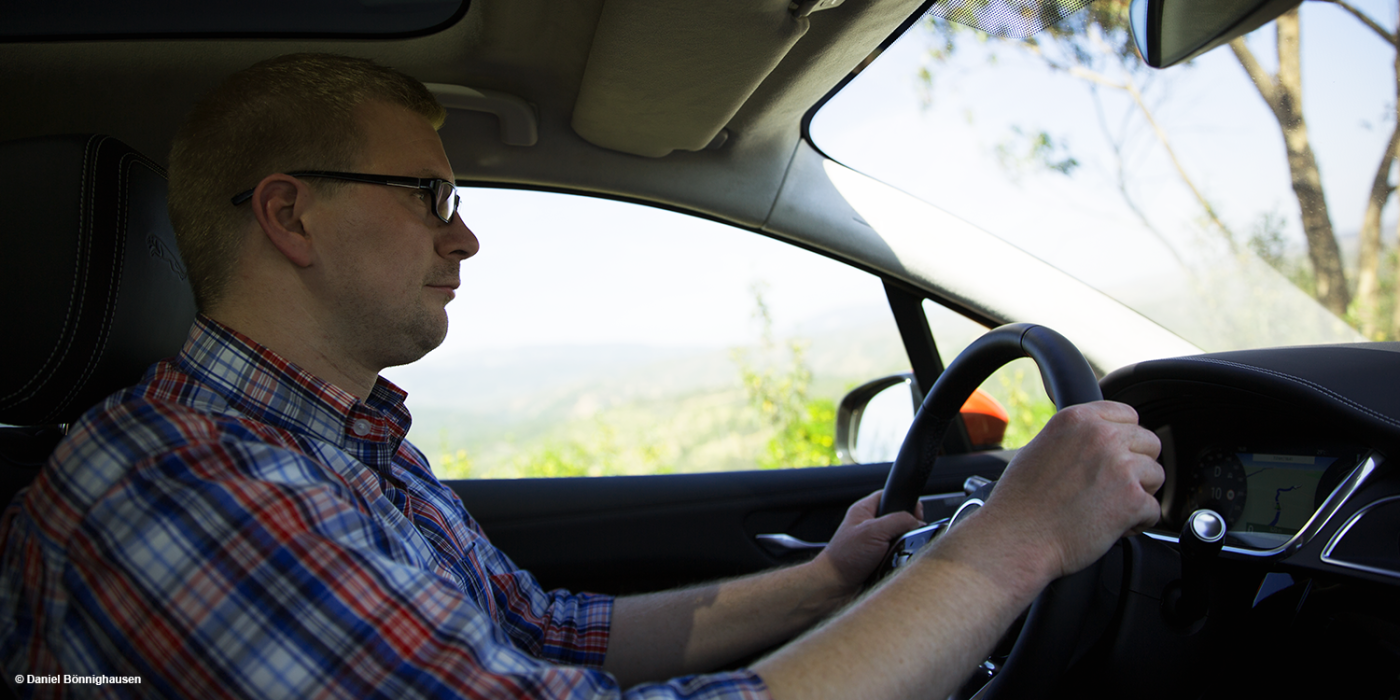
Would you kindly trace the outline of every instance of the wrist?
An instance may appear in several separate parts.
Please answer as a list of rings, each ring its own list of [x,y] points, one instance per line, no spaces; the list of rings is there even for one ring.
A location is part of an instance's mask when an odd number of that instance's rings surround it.
[[[1054,547],[1037,533],[1029,531],[1014,519],[1003,520],[998,512],[984,507],[941,537],[928,552],[930,557],[954,563],[963,569],[972,572],[1014,597],[1028,602],[1034,599],[1045,586],[1060,575],[1059,558]]]
[[[848,603],[860,592],[861,586],[845,580],[840,570],[824,552],[813,559],[794,568],[795,571],[800,571],[804,581],[807,594],[804,598],[815,615],[823,617],[839,609]]]

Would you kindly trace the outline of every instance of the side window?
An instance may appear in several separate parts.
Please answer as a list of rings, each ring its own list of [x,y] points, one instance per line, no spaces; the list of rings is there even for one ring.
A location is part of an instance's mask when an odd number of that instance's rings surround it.
[[[847,390],[876,377],[908,371],[909,365],[879,279],[842,263],[751,232],[691,216],[620,202],[544,192],[477,189],[463,191],[462,215],[481,241],[481,252],[461,266],[462,287],[449,307],[450,331],[443,345],[415,364],[386,370],[385,376],[406,390],[414,420],[409,439],[426,453],[442,478],[493,478],[641,474],[825,465],[838,463],[833,444],[836,405]]]
[[[1007,449],[1020,448],[1039,432],[1056,410],[1044,389],[1039,370],[1032,360],[1023,358],[1008,364],[993,374],[980,388],[998,402],[1009,417],[1001,446]],[[989,329],[932,301],[925,300],[923,307],[942,360],[946,367],[965,348]]]

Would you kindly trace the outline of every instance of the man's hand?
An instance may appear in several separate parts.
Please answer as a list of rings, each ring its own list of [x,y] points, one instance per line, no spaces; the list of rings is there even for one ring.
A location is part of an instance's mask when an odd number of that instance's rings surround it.
[[[898,535],[922,525],[916,516],[902,512],[875,519],[880,491],[852,504],[828,547],[813,561],[760,574],[687,589],[619,598],[615,602],[609,647],[603,668],[617,676],[624,687],[643,680],[661,680],[675,676],[709,670],[785,641],[833,612],[855,595]]]
[[[1044,556],[1042,562],[1050,579],[1078,571],[1100,557],[1119,537],[1149,527],[1160,518],[1160,506],[1153,496],[1163,483],[1165,473],[1155,459],[1161,450],[1158,436],[1139,426],[1137,413],[1128,405],[1103,401],[1066,408],[1055,415],[1040,434],[1019,452],[1008,467],[979,517],[997,520],[995,528]]]
[[[902,511],[875,518],[881,491],[877,491],[851,505],[841,524],[828,545],[811,565],[824,568],[831,573],[846,596],[855,594],[879,564],[895,538],[922,525],[922,505],[917,506],[915,515]]]
[[[946,697],[957,688],[969,670],[988,655],[996,641],[1048,582],[1092,563],[1122,534],[1146,527],[1158,520],[1160,507],[1152,496],[1164,480],[1163,470],[1154,460],[1161,446],[1155,435],[1137,425],[1136,412],[1121,403],[1097,402],[1062,410],[1012,461],[985,506],[923,550],[919,557],[834,619],[754,665],[776,699],[821,699]]]

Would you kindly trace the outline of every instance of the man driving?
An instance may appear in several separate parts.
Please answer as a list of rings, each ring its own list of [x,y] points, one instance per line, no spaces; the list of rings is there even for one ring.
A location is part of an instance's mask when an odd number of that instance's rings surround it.
[[[462,264],[480,245],[461,217],[451,168],[437,133],[446,113],[419,81],[369,61],[302,53],[265,61],[234,75],[198,104],[174,141],[170,162],[170,213],[201,313],[179,356],[154,365],[139,384],[110,398],[74,426],[26,497],[11,505],[0,524],[4,566],[0,581],[0,644],[7,673],[141,675],[141,694],[168,697],[894,698],[947,696],[1048,582],[1094,562],[1121,535],[1157,521],[1158,442],[1128,406],[1104,401],[1063,410],[1014,459],[987,505],[868,595],[857,595],[895,537],[921,524],[912,513],[874,517],[877,494],[853,504],[831,544],[809,563],[695,588],[623,598],[545,590],[494,547],[405,436],[410,422],[402,391],[378,375],[383,368],[416,361],[443,341]],[[101,691],[99,686],[24,686],[37,695]],[[747,668],[715,672],[784,642],[789,643]]]

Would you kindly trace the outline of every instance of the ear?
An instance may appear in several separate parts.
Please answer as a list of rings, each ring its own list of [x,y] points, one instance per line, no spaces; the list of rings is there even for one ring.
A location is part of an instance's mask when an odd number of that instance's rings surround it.
[[[315,197],[304,182],[285,174],[277,173],[265,177],[256,187],[250,203],[259,226],[275,248],[297,267],[310,267],[313,258],[312,241],[304,225],[304,215]]]

